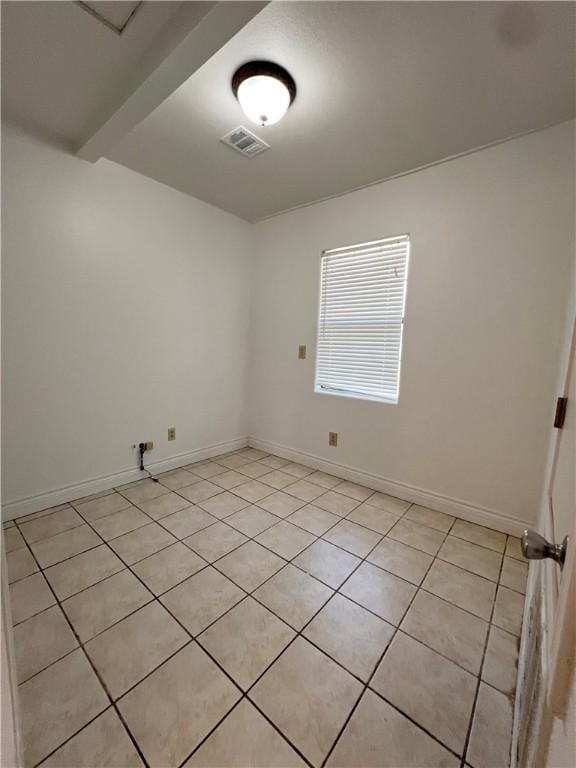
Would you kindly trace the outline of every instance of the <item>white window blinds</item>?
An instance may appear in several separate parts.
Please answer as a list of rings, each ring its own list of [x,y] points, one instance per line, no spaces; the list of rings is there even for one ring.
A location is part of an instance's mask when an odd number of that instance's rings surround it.
[[[400,236],[322,252],[318,342],[317,347],[315,391],[398,403],[402,336],[409,249],[409,236]]]

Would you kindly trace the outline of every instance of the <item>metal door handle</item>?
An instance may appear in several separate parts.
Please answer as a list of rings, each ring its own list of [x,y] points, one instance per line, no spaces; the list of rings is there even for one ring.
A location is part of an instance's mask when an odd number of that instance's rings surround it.
[[[541,535],[533,530],[525,530],[521,539],[521,545],[522,553],[526,559],[533,560],[538,560],[550,558],[559,564],[562,569],[565,560],[568,540],[567,535],[563,540],[561,544],[553,544],[548,541]]]

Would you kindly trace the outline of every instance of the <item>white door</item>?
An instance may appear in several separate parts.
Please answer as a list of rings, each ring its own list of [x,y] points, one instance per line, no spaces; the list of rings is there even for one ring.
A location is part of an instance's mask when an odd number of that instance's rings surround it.
[[[547,490],[538,531],[551,543],[560,544],[565,536],[569,537],[567,556],[563,570],[552,559],[533,561],[531,565],[519,667],[518,691],[516,700],[512,758],[512,765],[554,768],[572,768],[576,763],[576,705],[574,685],[576,597],[576,320],[572,325],[567,343],[559,396],[567,398],[563,427],[553,433]]]

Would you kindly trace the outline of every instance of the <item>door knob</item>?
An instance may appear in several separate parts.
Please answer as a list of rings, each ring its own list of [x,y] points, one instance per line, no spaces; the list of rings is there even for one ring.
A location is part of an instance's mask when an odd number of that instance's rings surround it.
[[[533,560],[538,560],[550,558],[559,564],[562,569],[565,560],[568,540],[567,535],[563,540],[561,544],[553,544],[548,541],[541,535],[533,530],[525,530],[521,539],[521,545],[522,553],[526,559]]]

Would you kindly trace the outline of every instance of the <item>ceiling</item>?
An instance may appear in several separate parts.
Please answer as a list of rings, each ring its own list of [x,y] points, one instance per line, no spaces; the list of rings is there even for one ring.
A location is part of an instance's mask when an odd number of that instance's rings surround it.
[[[412,170],[473,149],[574,117],[575,56],[574,51],[574,2],[273,2],[245,21],[190,75],[186,72],[175,86],[103,149],[100,154],[152,178],[252,221]],[[198,6],[197,15],[207,14],[207,7],[220,5],[225,16],[245,3],[141,3],[120,37],[71,3],[3,2],[3,108],[8,117],[79,145],[117,84],[130,81],[138,64],[183,9]],[[247,123],[230,89],[230,78],[240,63],[259,58],[270,59],[286,67],[297,81],[298,94],[285,119],[273,126],[260,128]],[[243,123],[272,146],[270,150],[249,160],[218,141],[221,136]]]
[[[91,2],[86,4],[101,15],[112,25],[124,28],[121,35],[95,18],[76,2],[20,2],[12,0],[1,4],[2,20],[2,106],[3,116],[55,140],[74,146],[79,142],[108,102],[131,85],[158,40],[170,32],[170,25],[176,24],[184,6],[200,15],[209,10],[211,3],[153,2]]]

